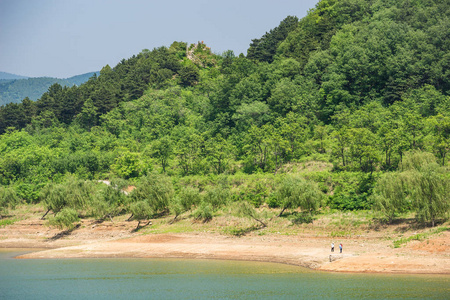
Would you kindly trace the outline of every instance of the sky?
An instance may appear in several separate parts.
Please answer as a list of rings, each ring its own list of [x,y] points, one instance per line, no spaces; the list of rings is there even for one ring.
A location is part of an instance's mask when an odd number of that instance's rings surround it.
[[[276,27],[288,15],[302,18],[317,4],[318,0],[228,0],[224,1],[204,0],[14,0],[0,0],[0,71],[31,77],[39,77],[43,76],[65,78],[93,71],[98,71],[108,63],[113,68],[122,58],[126,59],[144,50],[162,46],[170,46],[173,41],[192,43],[203,41],[217,54],[230,49],[237,55],[246,52],[252,39],[259,38],[266,32]]]

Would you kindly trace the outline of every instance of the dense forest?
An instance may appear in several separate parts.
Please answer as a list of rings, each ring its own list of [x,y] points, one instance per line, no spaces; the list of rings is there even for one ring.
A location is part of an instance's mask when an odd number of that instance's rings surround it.
[[[21,201],[40,203],[55,216],[51,219],[67,226],[80,217],[107,218],[127,213],[137,220],[188,213],[195,219],[206,221],[227,205],[236,204],[242,213],[258,220],[256,207],[264,206],[284,212],[300,208],[306,220],[325,207],[342,210],[378,209],[389,223],[402,212],[415,211],[418,222],[433,225],[449,216],[450,177],[448,170],[448,154],[450,145],[450,2],[441,0],[321,0],[302,20],[288,15],[278,26],[251,42],[246,55],[236,56],[231,50],[217,55],[202,42],[191,44],[176,41],[171,46],[147,50],[121,61],[113,69],[108,65],[82,85],[69,87],[54,84],[35,102],[27,99],[0,107],[0,200],[5,211]],[[129,185],[137,186],[129,195],[119,191]],[[111,180],[110,187],[99,180]]]
[[[50,86],[56,83],[62,86],[67,86],[69,87],[75,85],[79,86],[85,82],[96,73],[97,76],[98,72],[92,72],[79,75],[64,79],[48,77],[22,78],[16,75],[0,72],[0,105],[5,105],[9,103],[20,103],[24,98],[28,97],[29,99],[34,101],[41,97],[43,93],[47,91]],[[3,75],[5,79],[1,79]]]

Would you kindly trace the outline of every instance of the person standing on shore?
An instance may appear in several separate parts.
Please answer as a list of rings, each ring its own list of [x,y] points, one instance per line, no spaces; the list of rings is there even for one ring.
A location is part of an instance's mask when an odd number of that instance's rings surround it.
[[[342,253],[343,247],[342,243],[339,244],[340,253]]]
[[[331,245],[331,252],[334,252],[334,242],[332,242]]]

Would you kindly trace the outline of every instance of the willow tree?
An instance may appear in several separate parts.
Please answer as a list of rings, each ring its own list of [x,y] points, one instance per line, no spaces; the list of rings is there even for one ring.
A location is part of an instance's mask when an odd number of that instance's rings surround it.
[[[385,173],[377,182],[375,186],[372,198],[373,198],[375,204],[375,208],[383,213],[388,220],[389,224],[391,224],[395,216],[400,212],[406,209],[408,205],[406,198],[404,183],[402,176],[398,173]]]
[[[294,209],[299,207],[303,210],[307,211],[311,214],[320,207],[320,202],[323,196],[315,182],[309,182],[302,178],[296,177],[286,176],[279,186],[277,190],[277,197],[281,205],[282,209],[279,215],[280,217],[286,209]]]
[[[237,206],[237,210],[236,212],[238,216],[249,218],[254,220],[261,224],[262,228],[267,227],[267,225],[263,220],[263,218],[260,213],[256,210],[254,206],[246,201],[242,201],[244,202],[240,202]]]
[[[40,194],[40,199],[44,206],[47,210],[45,214],[41,217],[42,221],[51,210],[55,215],[64,208],[67,204],[66,194],[66,190],[63,185],[55,184],[49,184],[43,188]]]
[[[2,215],[3,213],[7,213],[9,209],[14,209],[17,204],[18,204],[20,200],[16,193],[12,188],[8,188],[2,187],[0,185],[0,219],[2,219]]]
[[[68,176],[65,182],[60,184],[50,183],[41,191],[40,197],[42,202],[47,210],[42,219],[51,211],[55,214],[57,214],[65,208],[70,208],[79,211],[87,210],[93,203],[95,196],[95,185],[90,181],[81,180],[77,179],[73,176]]]
[[[151,173],[144,177],[143,177],[131,194],[131,200],[128,207],[128,211],[132,214],[129,219],[130,220],[133,218],[139,221],[138,228],[139,228],[141,220],[149,220],[153,215],[163,214],[168,211],[169,205],[174,193],[173,186],[170,178],[164,175],[153,173]]]
[[[129,206],[129,210],[132,214],[132,215],[138,222],[137,226],[135,230],[137,230],[141,227],[141,223],[143,220],[147,220],[148,222],[145,226],[151,224],[151,220],[150,219],[153,214],[153,210],[150,206],[146,201],[137,201],[139,202],[134,202]]]
[[[417,216],[420,221],[430,221],[433,228],[435,226],[437,218],[448,216],[450,209],[450,180],[448,172],[445,168],[438,165],[433,155],[429,153],[416,151],[406,154],[403,162],[402,167],[407,177],[408,183],[414,206],[417,212]]]
[[[108,185],[101,186],[101,188],[94,198],[90,206],[90,214],[97,219],[102,220],[109,218],[112,222],[114,217],[120,214],[125,208],[127,204],[128,199],[127,195],[129,194],[125,190],[128,186],[128,182],[124,180],[120,179],[115,179]]]
[[[190,211],[193,207],[198,205],[202,198],[200,194],[199,190],[191,187],[186,187],[181,189],[177,195],[170,200],[170,211],[175,215],[173,220],[169,223],[171,224],[176,221],[179,215],[185,212]]]
[[[74,229],[76,226],[74,223],[79,221],[80,219],[78,213],[75,209],[69,207],[65,207],[56,215],[49,219],[49,224],[55,226],[60,229],[66,229],[70,231]]]

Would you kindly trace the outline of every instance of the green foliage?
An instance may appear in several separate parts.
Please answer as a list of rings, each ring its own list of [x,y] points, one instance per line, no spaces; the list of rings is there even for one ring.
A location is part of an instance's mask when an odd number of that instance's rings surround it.
[[[267,224],[262,220],[262,216],[255,210],[254,206],[249,203],[245,201],[241,201],[243,202],[238,203],[236,212],[238,216],[249,218],[254,220],[261,224],[262,227],[267,227]]]
[[[265,201],[265,200],[268,196],[268,190],[267,186],[264,186],[263,183],[258,181],[254,187],[244,189],[240,192],[239,197],[242,200],[251,203],[254,207],[258,207],[262,205]]]
[[[190,187],[186,187],[181,190],[172,200],[170,204],[170,208],[171,212],[175,215],[174,220],[181,214],[185,212],[189,211],[195,207],[201,202],[202,198],[198,190],[194,188]]]
[[[232,201],[243,200],[256,207],[265,202],[271,207],[281,207],[282,211],[299,207],[311,213],[321,201],[300,198],[308,190],[329,194],[329,207],[345,210],[370,209],[375,202],[389,220],[404,210],[416,209],[418,219],[432,223],[448,214],[448,202],[442,195],[448,193],[446,169],[449,149],[450,69],[448,34],[450,30],[449,7],[446,1],[392,1],[322,0],[303,18],[287,17],[279,25],[251,43],[246,56],[236,56],[229,50],[217,56],[201,42],[189,47],[183,42],[174,42],[169,48],[163,47],[147,50],[121,61],[114,67],[107,66],[84,83],[67,88],[63,83],[50,85],[35,103],[27,97],[20,103],[11,103],[0,107],[0,185],[15,190],[19,198],[29,202],[41,202],[55,214],[68,206],[81,214],[98,218],[113,217],[125,209],[139,220],[164,214],[170,210],[175,216],[193,209],[214,212]],[[119,177],[138,187],[128,199],[120,191],[120,183],[109,187],[87,182]],[[312,187],[300,181],[290,186],[282,180],[274,185],[275,176],[284,178],[285,174],[300,173]],[[187,185],[198,189],[193,200],[182,192]],[[169,177],[150,179],[152,167]],[[428,152],[416,162],[408,151]],[[227,175],[233,181],[223,185],[216,175]],[[401,182],[407,204],[397,194]],[[390,182],[385,172],[395,174]],[[321,174],[330,163],[334,168]],[[427,197],[433,199],[431,205],[425,203]]]
[[[280,199],[278,199],[275,193],[274,193],[270,195],[266,202],[270,209],[271,208],[279,208],[282,204]]]
[[[127,181],[120,179],[113,179],[108,186],[102,183],[100,188],[97,187],[95,196],[89,204],[89,214],[98,219],[104,220],[107,217],[112,218],[117,215],[124,211],[129,199],[127,195],[124,190],[128,187]]]
[[[303,210],[312,214],[320,206],[323,195],[318,188],[317,184],[313,182],[309,182],[302,178],[290,176],[286,176],[281,182],[277,190],[277,198],[281,205],[282,210],[279,215],[281,216],[286,209],[294,209],[299,207]]]
[[[41,191],[40,197],[43,204],[47,211],[47,212],[44,216],[51,210],[56,216],[61,211],[65,209],[72,209],[76,211],[81,212],[89,208],[94,201],[95,195],[95,187],[93,183],[89,181],[80,180],[70,175],[64,182],[59,184],[51,183],[45,186]]]
[[[167,176],[154,173],[150,173],[146,176],[141,178],[135,189],[131,193],[132,202],[130,206],[130,211],[136,219],[143,219],[140,217],[148,217],[152,215],[163,213],[167,211],[171,200],[174,194],[173,186],[171,180]],[[140,206],[145,212],[136,214]]]
[[[130,204],[129,208],[129,212],[131,212],[134,218],[134,219],[139,220],[139,222],[142,220],[146,220],[150,219],[153,215],[154,211],[147,201],[138,201]],[[139,227],[140,222],[137,226]]]
[[[64,187],[65,186],[53,184],[49,184],[42,190],[40,195],[41,201],[46,209],[49,211],[53,211],[55,214],[62,210],[67,204],[66,197],[66,191]]]
[[[169,159],[172,155],[173,150],[173,146],[171,140],[166,136],[165,136],[160,139],[155,141],[153,145],[152,146],[153,156],[159,160],[164,172],[166,172],[166,167],[167,169]]]
[[[201,196],[198,190],[198,189],[193,188],[189,187],[184,187],[178,194],[178,195],[180,199],[180,203],[185,210],[187,211],[191,210],[193,206],[197,206],[201,201]]]
[[[120,153],[118,157],[116,157],[115,162],[111,166],[112,171],[118,176],[122,178],[127,179],[135,177],[138,177],[144,173],[148,167],[145,166],[144,162],[140,159],[140,154],[128,151],[123,151],[125,152]]]
[[[12,219],[1,219],[0,222],[0,228],[5,226],[12,225],[18,220]]]
[[[334,196],[330,197],[328,202],[330,207],[335,209],[344,210],[363,210],[371,208],[371,204],[367,199],[366,195],[359,195],[352,191],[348,194],[341,194]]]
[[[17,79],[5,81],[0,81],[0,106],[9,103],[20,103],[21,100],[27,97],[34,101],[38,99],[51,85],[57,83],[63,86],[81,85],[94,75],[94,73],[88,73],[75,76],[66,79],[62,79],[47,77],[40,77],[21,79]]]
[[[245,235],[247,233],[253,230],[259,229],[254,226],[254,227],[246,228],[230,227],[225,229],[224,231],[227,235],[228,234],[238,237],[241,237]]]
[[[97,125],[98,121],[98,116],[97,109],[94,104],[91,98],[88,98],[84,103],[80,113],[75,117],[75,121],[77,121],[80,125],[81,126],[87,129],[89,129],[94,126]]]
[[[435,226],[437,218],[442,217],[448,217],[450,210],[450,201],[448,195],[450,192],[450,178],[446,176],[448,172],[445,168],[441,167],[435,162],[435,158],[430,153],[415,152],[406,154],[402,167],[406,174],[409,187],[413,201],[413,205],[417,212],[417,218],[422,222],[430,221],[433,228]]]
[[[204,222],[208,222],[208,221],[212,220],[213,216],[213,208],[211,204],[210,203],[202,202],[201,202],[197,209],[193,212],[193,216],[196,220],[200,220]]]
[[[179,71],[180,81],[181,85],[187,87],[187,86],[191,86],[197,83],[199,79],[199,73],[197,68],[193,65],[188,64],[188,65],[182,67]]]
[[[301,224],[308,224],[313,223],[314,218],[313,217],[311,214],[302,212],[303,213],[296,214],[291,220],[292,223],[296,225]]]
[[[13,209],[17,206],[16,205],[20,203],[20,200],[14,189],[10,188],[7,188],[0,186],[0,220],[1,218],[1,214],[7,213],[9,209]]]
[[[279,26],[271,30],[267,33],[260,39],[253,39],[247,52],[247,58],[254,59],[260,61],[272,62],[278,46],[280,42],[284,40],[290,32],[296,28],[298,21],[298,17],[288,16],[281,22]]]
[[[450,229],[450,228],[446,227],[440,227],[425,233],[416,234],[411,236],[407,238],[401,238],[393,241],[394,248],[398,248],[402,245],[407,243],[410,241],[414,240],[421,241],[425,239],[426,239],[432,235],[442,233],[440,232],[449,231]]]
[[[15,189],[17,193],[18,197],[19,197],[24,200],[28,203],[37,203],[39,199],[40,189],[43,187],[42,184],[34,184],[24,183],[22,182],[15,185]]]
[[[58,228],[62,230],[63,229],[71,230],[75,228],[75,227],[74,223],[79,221],[80,220],[78,214],[76,210],[68,207],[67,207],[63,209],[57,215],[49,219],[49,224]]]
[[[406,199],[405,183],[400,174],[394,173],[386,173],[381,177],[377,180],[373,195],[374,207],[378,210],[380,210],[387,219],[390,224],[396,215],[408,209],[410,205]]]
[[[332,208],[342,210],[364,210],[371,209],[373,204],[373,199],[371,198],[373,186],[375,181],[375,177],[371,175],[364,175],[360,173],[348,174],[350,176],[343,176],[338,179],[339,185],[335,188],[334,193],[328,200],[328,205]]]
[[[206,191],[206,193],[203,198],[203,202],[208,204],[211,205],[212,209],[216,210],[224,206],[229,202],[230,198],[230,192],[227,186],[223,185],[220,185],[213,187]]]

